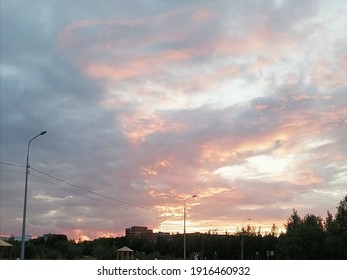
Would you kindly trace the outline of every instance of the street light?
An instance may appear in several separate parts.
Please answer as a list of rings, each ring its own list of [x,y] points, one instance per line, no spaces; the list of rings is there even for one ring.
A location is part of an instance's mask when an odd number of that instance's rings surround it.
[[[26,164],[26,168],[25,187],[24,205],[23,212],[23,218],[22,231],[21,248],[21,252],[20,259],[24,260],[25,244],[26,217],[27,199],[27,191],[28,183],[29,165],[29,150],[31,142],[38,137],[47,133],[47,131],[42,131],[42,132],[31,139],[30,140],[28,143],[27,153]]]
[[[242,222],[242,228],[241,243],[241,260],[244,260],[244,238],[243,229],[243,225],[245,221],[251,220],[251,218],[249,218],[245,220]]]
[[[194,195],[190,197],[189,197],[184,200],[184,260],[186,260],[186,201],[189,199],[194,198],[198,195]]]

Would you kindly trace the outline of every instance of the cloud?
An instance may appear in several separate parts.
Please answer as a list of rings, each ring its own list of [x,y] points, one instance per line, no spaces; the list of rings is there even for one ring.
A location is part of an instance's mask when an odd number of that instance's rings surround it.
[[[125,227],[143,225],[159,230],[173,232],[182,231],[183,200],[193,194],[199,195],[188,203],[189,225],[192,230],[206,231],[212,228],[235,230],[250,216],[253,225],[283,224],[293,208],[325,215],[327,209],[332,211],[344,192],[347,156],[345,151],[347,120],[345,31],[345,3],[303,3],[299,1],[269,1],[244,2],[176,1],[104,1],[96,6],[93,1],[48,3],[44,1],[28,4],[16,1],[3,2],[1,13],[1,161],[24,165],[28,140],[43,129],[49,132],[33,142],[30,149],[30,165],[44,174],[32,169],[29,179],[28,232],[38,235],[50,232],[62,232],[75,239],[122,235]],[[1,235],[20,232],[24,181],[24,167],[5,166],[11,170],[1,172]]]

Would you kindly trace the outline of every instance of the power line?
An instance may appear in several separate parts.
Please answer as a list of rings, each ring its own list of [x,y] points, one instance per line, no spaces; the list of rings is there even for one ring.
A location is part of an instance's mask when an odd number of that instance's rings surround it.
[[[0,169],[1,172],[5,172],[18,173],[24,174],[26,172],[24,171],[18,171],[10,170]]]
[[[88,189],[69,182],[67,181],[37,169],[32,167],[30,167],[30,169],[35,171],[48,177],[56,180],[62,182],[71,186],[100,197],[114,201],[120,203],[132,206],[138,208],[153,211],[153,209],[146,207],[140,206],[133,203],[128,202],[121,200],[108,196],[89,190]],[[0,163],[6,165],[19,167],[23,167],[25,168],[27,166],[7,162],[3,162],[1,161]],[[49,183],[54,184],[57,186],[60,186],[50,181],[44,179],[36,175],[32,174],[31,175]],[[87,197],[106,204],[122,208],[122,207],[111,204],[86,196]],[[77,194],[84,195],[82,194],[77,192],[73,192]],[[18,173],[15,171],[7,171],[9,172],[13,172]],[[24,172],[17,172],[20,173],[26,173]]]
[[[110,206],[119,208],[125,211],[129,209],[104,201],[91,197],[88,196],[84,194],[67,188],[57,184],[51,181],[45,179],[39,176],[33,174],[29,174],[32,176],[43,181],[56,186],[60,188],[62,188],[67,191],[73,193],[84,196],[85,197],[91,200],[93,200],[105,205],[109,205]],[[81,215],[75,210],[70,208],[69,211],[69,212],[73,211],[76,214]],[[151,216],[155,215],[150,213],[145,212],[142,212],[142,214],[153,215]],[[72,198],[74,198],[73,196]]]
[[[32,176],[43,181],[51,184],[64,189],[72,193],[73,193],[84,196],[90,199],[95,200],[99,202],[105,203],[103,201],[90,197],[87,196],[83,194],[76,191],[74,191],[72,190],[59,185],[51,181],[45,179],[39,176],[33,174],[29,174]],[[108,204],[106,201],[105,204]]]
[[[53,182],[45,179],[39,176],[32,174],[30,175],[32,176],[43,181],[64,189],[69,192],[84,196],[85,197],[89,199],[94,200],[100,203],[114,207],[116,207],[120,208],[124,210],[128,210],[127,208],[121,207],[121,206],[110,203],[91,197],[88,196],[82,193],[75,191],[72,190],[64,187]],[[153,215],[155,215],[151,213],[143,212],[144,214]]]
[[[1,164],[12,166],[21,167],[25,168],[27,166],[23,165],[16,164],[5,162],[0,161]]]
[[[117,202],[129,205],[135,207],[152,211],[154,210],[152,209],[134,204],[129,202],[124,201],[108,196],[92,191],[77,185],[64,180],[39,170],[32,167],[31,168],[31,169],[46,176],[51,178],[69,185],[75,188],[77,188],[87,192],[104,198]]]

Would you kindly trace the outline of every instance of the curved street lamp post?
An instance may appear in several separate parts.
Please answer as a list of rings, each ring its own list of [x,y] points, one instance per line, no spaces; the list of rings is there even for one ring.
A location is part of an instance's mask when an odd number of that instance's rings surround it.
[[[26,221],[26,217],[27,199],[27,195],[28,181],[29,167],[30,169],[29,162],[29,151],[31,142],[38,137],[47,133],[47,131],[42,131],[42,132],[31,139],[30,140],[28,143],[27,153],[26,164],[26,168],[25,187],[24,203],[23,214],[23,218],[22,231],[21,246],[21,250],[20,259],[24,260],[25,246],[25,241]]]

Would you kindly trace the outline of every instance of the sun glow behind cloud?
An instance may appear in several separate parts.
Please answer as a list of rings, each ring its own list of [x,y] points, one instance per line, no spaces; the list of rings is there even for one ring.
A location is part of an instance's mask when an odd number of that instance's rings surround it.
[[[122,235],[126,227],[141,224],[160,231],[183,232],[183,200],[196,193],[198,197],[187,202],[188,232],[213,230],[234,232],[249,216],[253,226],[272,225],[273,221],[281,228],[294,208],[322,215],[328,210],[333,211],[338,200],[345,192],[346,177],[347,81],[347,59],[345,30],[347,7],[345,2],[259,1],[243,2],[221,1],[217,4],[207,1],[180,3],[165,1],[157,5],[148,5],[148,1],[99,3],[97,9],[81,9],[79,0],[65,12],[62,4],[57,4],[57,10],[43,0],[32,14],[27,9],[5,4],[6,14],[20,13],[16,17],[8,16],[3,26],[5,39],[1,41],[3,51],[1,73],[5,96],[2,100],[2,125],[6,130],[1,139],[4,158],[22,159],[20,147],[25,150],[26,142],[13,146],[20,139],[27,139],[28,135],[18,135],[18,131],[26,131],[30,126],[52,127],[54,141],[33,146],[33,166],[39,165],[50,173],[67,179],[90,190],[131,204],[99,200],[50,188],[37,178],[32,188],[33,213],[28,228],[34,231],[64,231],[76,239],[91,239],[102,236]],[[15,191],[18,181],[4,180],[5,213],[18,213]],[[16,232],[20,226],[19,220],[5,214],[6,230]],[[52,21],[41,10],[51,12]],[[73,133],[65,131],[68,123]]]

